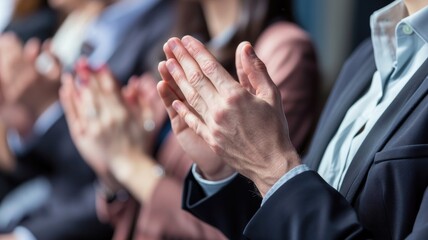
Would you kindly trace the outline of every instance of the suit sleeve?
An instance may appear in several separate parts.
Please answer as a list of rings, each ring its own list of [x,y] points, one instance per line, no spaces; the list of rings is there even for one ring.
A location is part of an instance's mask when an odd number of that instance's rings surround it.
[[[225,235],[232,239],[240,239],[243,233],[245,238],[252,239],[360,239],[366,237],[353,209],[343,197],[326,183],[314,171],[308,171],[291,179],[286,183],[259,209],[260,200],[255,197],[253,188],[244,177],[238,178],[214,196],[207,199],[190,174],[186,181],[184,207],[198,217],[222,230]]]
[[[226,186],[214,195],[207,197],[195,178],[191,172],[189,172],[184,185],[183,202],[183,208],[189,211],[195,216],[222,231],[224,235],[231,239],[240,239],[243,231],[246,225],[261,205],[261,198],[253,184],[247,179],[241,175],[239,175],[233,179],[231,183]]]

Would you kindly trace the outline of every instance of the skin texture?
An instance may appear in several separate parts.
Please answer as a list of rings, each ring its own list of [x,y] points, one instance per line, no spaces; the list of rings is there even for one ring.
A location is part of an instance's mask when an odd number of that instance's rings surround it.
[[[159,68],[164,81],[158,84],[158,88],[171,118],[176,117],[174,110],[193,132],[193,134],[178,128],[178,124],[173,124],[173,128],[183,147],[198,165],[203,174],[208,174],[214,179],[219,179],[227,165],[252,180],[263,196],[270,188],[283,174],[299,164],[300,160],[288,137],[288,129],[278,90],[267,73],[266,68],[256,55],[250,43],[243,43],[238,47],[236,61],[240,83],[237,83],[206,49],[200,42],[189,36],[185,36],[182,40],[175,38],[170,39],[164,49],[168,60],[160,64]],[[202,155],[193,153],[186,144],[185,139],[199,144],[211,149]],[[216,159],[216,163],[207,163],[206,156],[210,159]],[[267,121],[265,116],[271,116]],[[212,152],[218,157],[213,157]]]
[[[130,85],[121,92],[114,79],[111,72],[106,67],[93,71],[89,69],[84,60],[79,62],[78,77],[74,79],[69,75],[64,75],[64,84],[61,90],[61,99],[69,126],[72,137],[79,151],[91,167],[95,170],[102,181],[113,191],[120,189],[124,185],[131,190],[139,200],[143,202],[148,200],[157,181],[157,176],[151,173],[150,169],[157,165],[149,156],[150,142],[153,137],[151,132],[147,132],[144,128],[144,120],[152,115],[148,109],[151,103],[144,100],[144,96],[149,96],[144,91],[147,87],[132,79]],[[76,84],[77,80],[81,83]],[[139,174],[145,172],[147,174]]]

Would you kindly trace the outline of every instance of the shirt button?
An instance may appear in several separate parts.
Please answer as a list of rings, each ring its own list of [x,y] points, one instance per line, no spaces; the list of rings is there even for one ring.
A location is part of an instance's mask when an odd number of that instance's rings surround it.
[[[413,33],[413,29],[409,26],[410,25],[404,24],[402,28],[403,33],[407,35],[411,35]]]

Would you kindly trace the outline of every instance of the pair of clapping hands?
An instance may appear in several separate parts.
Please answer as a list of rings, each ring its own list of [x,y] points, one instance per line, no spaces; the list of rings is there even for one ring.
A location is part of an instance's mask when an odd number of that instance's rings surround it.
[[[150,156],[154,136],[160,126],[155,126],[155,122],[161,122],[165,114],[156,91],[156,84],[150,76],[132,77],[127,85],[121,89],[106,64],[97,69],[92,69],[85,59],[80,59],[76,65],[76,75],[63,74],[60,96],[73,140],[81,155],[95,171],[101,179],[103,183],[113,190],[117,190],[121,185],[116,180],[127,176],[120,176],[125,169],[132,169],[136,161],[141,161],[142,156]]]
[[[159,71],[163,79],[158,85],[158,90],[172,122],[172,127],[180,143],[186,152],[196,163],[203,176],[209,180],[219,180],[230,176],[235,170],[253,181],[263,197],[281,176],[296,166],[300,164],[300,160],[289,138],[287,122],[283,110],[279,92],[269,76],[264,64],[256,55],[253,48],[248,42],[244,42],[239,45],[236,52],[236,66],[239,83],[234,79],[216,60],[199,41],[191,37],[187,36],[182,39],[172,38],[164,46],[164,51],[168,60],[159,64]]]

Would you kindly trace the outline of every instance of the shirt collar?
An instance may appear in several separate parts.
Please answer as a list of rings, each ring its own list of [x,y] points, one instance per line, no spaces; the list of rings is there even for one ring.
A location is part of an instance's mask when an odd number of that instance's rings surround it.
[[[412,27],[414,32],[426,43],[428,43],[428,30],[427,26],[428,20],[428,6],[427,6],[410,16],[403,19],[403,21]]]
[[[421,38],[425,43],[428,39],[428,30],[425,26],[428,19],[428,6],[423,9],[410,16],[409,15],[406,6],[402,0],[396,0],[396,1],[377,11],[372,14],[370,23],[372,32],[372,37],[376,66],[381,76],[382,82],[386,80],[391,72],[397,60],[397,36],[398,26],[403,23],[409,25],[419,38]]]

